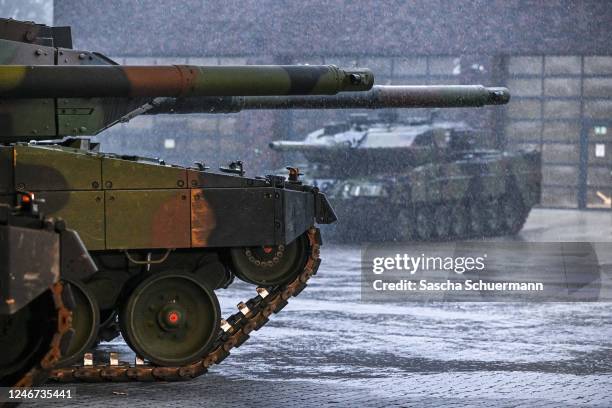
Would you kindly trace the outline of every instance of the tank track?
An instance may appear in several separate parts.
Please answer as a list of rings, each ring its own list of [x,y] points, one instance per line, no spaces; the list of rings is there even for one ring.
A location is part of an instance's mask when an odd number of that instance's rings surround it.
[[[37,365],[33,367],[16,382],[12,387],[30,387],[42,384],[46,381],[53,368],[61,358],[62,352],[69,340],[69,336],[72,332],[72,313],[64,301],[64,294],[66,293],[64,286],[61,282],[56,282],[50,289],[53,299],[54,305],[57,315],[57,319],[56,332],[53,334],[48,351]]]
[[[498,225],[494,228],[487,224],[488,220],[484,214],[480,220],[480,231],[476,231],[470,225],[471,219],[469,207],[465,204],[463,214],[464,220],[467,224],[463,232],[457,233],[450,228],[454,222],[452,218],[447,219],[447,227],[443,234],[435,230],[435,224],[440,221],[436,218],[435,211],[427,211],[427,222],[430,232],[423,237],[417,229],[417,221],[414,216],[408,219],[402,217],[401,210],[389,212],[394,215],[393,219],[382,217],[380,223],[384,225],[392,225],[396,228],[387,229],[383,228],[374,229],[371,224],[368,230],[359,230],[359,224],[346,224],[338,223],[324,227],[324,232],[328,239],[336,243],[381,242],[395,241],[400,242],[441,242],[445,241],[479,239],[483,237],[495,237],[510,236],[518,234],[524,226],[531,211],[531,207],[521,206],[515,217],[509,223],[501,218],[501,214],[497,213],[494,222]],[[348,211],[339,218],[345,220],[349,219],[359,220],[366,216],[366,213],[361,213],[352,206],[352,211]],[[450,211],[456,203],[441,203],[429,208],[443,207],[447,206]],[[350,213],[359,215],[351,217],[346,215]],[[337,209],[342,205],[336,205]]]
[[[221,320],[221,327],[216,341],[211,351],[199,361],[185,366],[169,367],[164,367],[147,364],[139,364],[131,365],[116,361],[106,364],[73,366],[68,368],[60,368],[52,371],[50,379],[59,382],[117,382],[140,381],[174,381],[189,380],[204,374],[212,365],[220,363],[229,356],[231,350],[240,346],[248,340],[252,331],[258,330],[266,324],[273,313],[278,313],[288,304],[288,300],[292,297],[298,296],[305,287],[309,279],[316,274],[320,264],[320,248],[321,242],[319,229],[313,227],[308,232],[308,239],[310,247],[308,259],[301,273],[290,283],[278,287],[257,288],[257,295],[247,301],[238,304],[239,312]]]

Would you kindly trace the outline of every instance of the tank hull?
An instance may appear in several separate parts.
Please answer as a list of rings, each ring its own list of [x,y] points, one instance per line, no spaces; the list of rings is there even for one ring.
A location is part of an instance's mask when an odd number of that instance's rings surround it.
[[[83,258],[92,259],[88,268],[73,260],[62,274],[76,291],[76,308],[79,312],[77,338],[60,363],[64,367],[83,360],[83,354],[99,340],[110,340],[122,332],[132,348],[156,365],[177,367],[190,364],[213,350],[220,322],[220,309],[214,290],[227,287],[236,276],[248,282],[269,288],[278,288],[304,273],[312,274],[315,255],[314,224],[335,222],[335,215],[323,193],[296,180],[287,181],[278,175],[261,178],[245,177],[241,163],[234,163],[220,172],[211,172],[204,169],[167,165],[157,160],[100,153],[56,144],[19,144],[0,147],[0,203],[12,203],[19,192],[33,192],[40,201],[39,207],[45,214],[65,220],[81,237],[86,253]],[[158,293],[165,299],[156,306],[153,323],[147,319],[151,296]],[[189,317],[189,323],[178,327],[166,319],[168,315]],[[159,335],[169,342],[161,347],[155,342]],[[44,290],[47,280],[38,279],[39,290]],[[140,333],[152,328],[156,334],[144,336]],[[8,258],[12,267],[20,265],[12,258]],[[53,254],[66,253],[62,250],[50,250]],[[15,256],[28,256],[21,249]],[[172,357],[178,348],[181,358]]]
[[[45,202],[40,205],[40,210],[51,216],[62,217],[78,232],[90,251],[227,247],[288,244],[313,225],[317,216],[315,201],[325,199],[310,187],[283,182],[282,178],[268,179],[249,178],[236,174],[216,173],[175,166],[161,165],[153,160],[92,153],[54,145],[17,145],[0,148],[1,166],[7,169],[0,184],[0,196],[8,203],[17,191],[32,191]]]

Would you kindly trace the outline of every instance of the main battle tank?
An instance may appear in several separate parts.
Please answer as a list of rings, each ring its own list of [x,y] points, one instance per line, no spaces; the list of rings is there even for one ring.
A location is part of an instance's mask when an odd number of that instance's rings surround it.
[[[373,86],[373,75],[368,69],[343,70],[333,66],[251,66],[235,67],[165,66],[122,67],[101,54],[72,50],[70,29],[0,19],[0,170],[0,202],[10,203],[19,191],[33,191],[43,200],[42,211],[65,219],[79,234],[94,261],[98,272],[69,282],[75,293],[74,320],[79,322],[62,367],[51,374],[58,381],[180,380],[199,376],[247,340],[250,332],[264,326],[271,314],[280,311],[292,296],[298,295],[319,266],[320,233],[315,224],[331,224],[337,219],[325,195],[318,188],[302,183],[297,170],[291,169],[288,176],[247,177],[241,161],[212,172],[200,164],[186,168],[147,158],[100,153],[96,144],[81,136],[94,135],[115,124],[144,113],[211,113],[243,109],[286,108],[287,101],[304,102],[311,96],[367,92]],[[215,291],[227,287],[237,277],[258,287],[256,296],[238,304],[238,312],[222,320]],[[98,340],[116,337],[120,333],[136,355],[134,363],[120,362],[112,352],[108,361],[94,361],[88,351]],[[469,100],[474,91],[490,103],[505,102],[508,90],[476,87],[452,90],[454,99]],[[317,98],[318,104],[333,101],[334,95]]]
[[[341,221],[329,229],[337,240],[373,241],[382,240],[443,240],[517,233],[522,227],[531,209],[540,199],[541,171],[540,154],[534,151],[504,152],[497,150],[475,148],[477,132],[464,123],[435,120],[435,112],[427,118],[400,119],[396,111],[385,111],[377,117],[360,114],[351,115],[349,121],[331,124],[311,133],[302,141],[277,141],[270,144],[275,151],[301,153],[308,162],[302,170],[307,176],[306,180],[326,193],[337,212]]]

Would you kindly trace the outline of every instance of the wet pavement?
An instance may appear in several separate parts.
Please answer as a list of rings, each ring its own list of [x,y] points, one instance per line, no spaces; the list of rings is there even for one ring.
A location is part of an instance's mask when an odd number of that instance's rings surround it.
[[[395,406],[552,407],[569,406],[612,407],[612,317],[608,303],[385,303],[369,304],[360,302],[360,247],[325,245],[322,253],[323,263],[319,273],[303,293],[220,365],[212,368],[209,373],[190,382],[153,384],[88,384],[78,386],[78,396],[72,403],[93,406],[202,406],[219,407],[260,406]],[[534,210],[518,239],[533,241],[589,241],[612,242],[612,213],[551,210]],[[219,292],[225,315],[233,311],[237,302],[252,296],[253,288],[237,282],[231,289]],[[126,358],[133,359],[124,343],[118,342]]]

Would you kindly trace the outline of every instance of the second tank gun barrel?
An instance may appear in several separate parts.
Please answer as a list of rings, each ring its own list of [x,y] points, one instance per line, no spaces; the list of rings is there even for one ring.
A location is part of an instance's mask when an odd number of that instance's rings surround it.
[[[509,89],[501,87],[485,87],[481,85],[444,85],[422,86],[384,86],[378,85],[367,91],[360,92],[342,93],[332,96],[261,96],[169,98],[156,101],[153,106],[147,113],[152,114],[175,113],[227,113],[255,109],[346,109],[425,108],[478,107],[489,105],[495,105],[506,104],[510,98]]]
[[[269,95],[331,95],[341,92],[370,90],[374,81],[372,72],[366,69],[343,70],[332,65],[308,66],[295,65],[279,66],[199,66],[183,65],[161,66],[101,66],[93,65],[71,66],[46,66],[7,65],[0,67],[0,98],[76,98],[99,97],[187,97]]]

